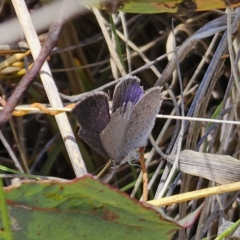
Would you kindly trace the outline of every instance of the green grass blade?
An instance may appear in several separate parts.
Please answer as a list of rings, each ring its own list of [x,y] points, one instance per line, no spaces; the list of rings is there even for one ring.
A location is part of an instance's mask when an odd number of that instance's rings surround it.
[[[110,23],[111,25],[114,36],[115,42],[116,40],[117,53],[121,63],[125,71],[124,59],[123,61],[123,59],[121,50],[118,36],[116,30],[114,22],[111,14],[109,14]]]

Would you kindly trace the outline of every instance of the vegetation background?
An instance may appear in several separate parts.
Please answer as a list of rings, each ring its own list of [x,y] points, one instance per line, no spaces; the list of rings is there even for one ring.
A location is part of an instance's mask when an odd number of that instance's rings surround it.
[[[73,17],[64,25],[56,45],[47,58],[57,89],[62,94],[71,96],[90,91],[108,84],[130,72],[135,71],[145,89],[152,88],[161,75],[171,58],[169,55],[156,62],[150,67],[146,64],[174,50],[173,34],[178,47],[203,26],[225,14],[223,9],[217,10],[211,6],[208,11],[195,11],[204,9],[203,5],[197,1],[186,0],[182,2],[159,3],[153,6],[150,2],[145,2],[146,9],[141,4],[140,11],[129,2],[107,1],[98,5],[106,10],[99,11],[90,8],[82,14]],[[174,97],[165,92],[160,113],[164,115],[176,115],[172,112],[175,108],[177,115],[187,115],[193,101],[197,101],[199,110],[193,113],[193,117],[225,119],[238,121],[239,110],[238,106],[239,92],[232,75],[233,67],[229,58],[227,46],[221,40],[225,33],[221,32],[215,36],[209,36],[198,41],[194,44],[188,46],[189,52],[180,63],[182,90],[177,72],[174,72],[168,82]],[[53,116],[47,114],[34,112],[20,117],[13,117],[7,122],[2,125],[1,131],[2,135],[0,145],[0,164],[10,169],[21,170],[15,165],[18,161],[24,172],[33,175],[48,176],[66,179],[75,179],[74,169],[58,128],[58,124]],[[205,209],[198,220],[188,229],[180,230],[175,234],[174,239],[200,239],[204,237],[214,238],[223,222],[227,221],[236,222],[239,218],[239,204],[238,191],[223,195],[176,204],[164,208],[165,213],[176,220],[181,219],[205,202]],[[239,160],[239,125],[198,123],[191,123],[184,129],[181,145],[181,150],[188,149],[205,153],[218,154],[223,156],[229,155]],[[150,141],[145,150],[146,158],[150,156],[148,168],[148,174],[151,185],[149,192],[149,199],[173,195],[184,192],[210,187],[216,184],[210,180],[202,177],[201,173],[190,175],[176,169],[168,185],[164,185],[172,165],[168,162],[153,149]],[[26,53],[29,47],[23,42],[20,47],[14,43],[9,44],[9,49],[4,45],[0,46],[1,62],[7,66],[2,68],[0,74],[0,91],[2,98],[7,100],[33,62],[32,53]],[[175,154],[172,150],[178,141],[177,137],[181,129],[180,121],[174,120],[169,121],[158,118],[152,133],[153,138],[157,139],[157,145],[166,155]],[[130,166],[126,164],[117,169],[116,178],[110,179],[109,184],[116,186],[116,181],[119,189],[138,199],[142,197],[142,187],[139,176],[141,169],[135,166]],[[108,160],[99,155],[86,145],[77,135],[79,127],[69,112],[68,119],[75,134],[80,151],[88,172],[95,174]],[[39,76],[36,76],[34,81],[21,98],[19,104],[48,103],[49,101]],[[1,1],[0,22],[4,23],[16,17],[11,1]],[[216,66],[204,92],[199,96],[197,92],[212,61],[216,61]],[[231,162],[224,166],[219,163],[218,169],[213,169],[211,173],[218,175],[218,171],[224,171],[223,183],[228,183],[232,173],[229,169]],[[34,13],[44,4],[37,0],[26,1],[30,13]],[[234,58],[239,56],[238,31],[232,37],[234,41]],[[122,73],[110,53],[112,48],[123,64]],[[226,49],[225,54],[216,60],[214,53],[220,47]],[[40,41],[44,43],[48,26],[38,32]],[[176,108],[173,100],[180,101],[183,93],[184,105],[183,113],[180,105]],[[198,168],[201,163],[194,161],[188,169]],[[104,89],[112,96],[114,85]],[[223,7],[225,3],[218,1],[216,7]],[[4,178],[5,185],[11,184],[9,178]],[[15,61],[9,65],[9,58],[15,56]],[[156,6],[161,6],[162,13],[157,13]],[[67,105],[69,101],[63,98],[63,104]],[[20,61],[16,56],[23,53]],[[116,9],[129,11],[119,13]],[[113,15],[109,14],[114,11]]]

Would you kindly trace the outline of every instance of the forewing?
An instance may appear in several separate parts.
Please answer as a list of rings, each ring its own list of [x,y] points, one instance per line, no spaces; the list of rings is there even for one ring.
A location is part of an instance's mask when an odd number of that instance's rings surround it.
[[[123,147],[128,153],[132,150],[136,148],[143,147],[146,145],[148,137],[151,132],[155,122],[156,117],[160,109],[161,103],[161,87],[155,87],[148,90],[145,94],[135,106],[132,111],[128,122],[126,127]]]
[[[78,133],[82,140],[83,140],[92,148],[97,152],[103,156],[108,157],[108,156],[101,142],[100,138],[100,134],[106,127],[110,121],[109,107],[108,102],[108,97],[106,93],[99,91],[88,94],[80,100],[72,111],[72,113],[75,118],[79,123],[81,128]]]
[[[125,109],[123,109],[124,113],[126,111],[126,107],[130,101],[132,105],[132,108],[141,98],[144,94],[143,88],[140,85],[140,79],[134,76],[128,75],[116,85],[115,88],[113,96],[113,105],[112,112],[114,112],[125,104]]]

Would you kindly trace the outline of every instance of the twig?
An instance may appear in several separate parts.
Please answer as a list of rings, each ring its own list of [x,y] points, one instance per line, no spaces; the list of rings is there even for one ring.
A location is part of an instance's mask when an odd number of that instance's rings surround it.
[[[141,147],[139,150],[139,155],[140,153],[139,159],[142,170],[143,186],[143,195],[142,199],[144,199],[141,201],[146,202],[148,198],[148,180],[147,169],[145,164],[144,155],[144,147]]]

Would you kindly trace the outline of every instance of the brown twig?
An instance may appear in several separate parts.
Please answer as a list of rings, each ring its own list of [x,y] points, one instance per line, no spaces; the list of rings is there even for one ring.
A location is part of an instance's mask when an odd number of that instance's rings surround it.
[[[142,147],[139,149],[139,153],[140,155],[139,160],[141,165],[143,176],[143,202],[146,202],[148,198],[148,182],[147,169],[145,164],[144,155],[144,147]]]

